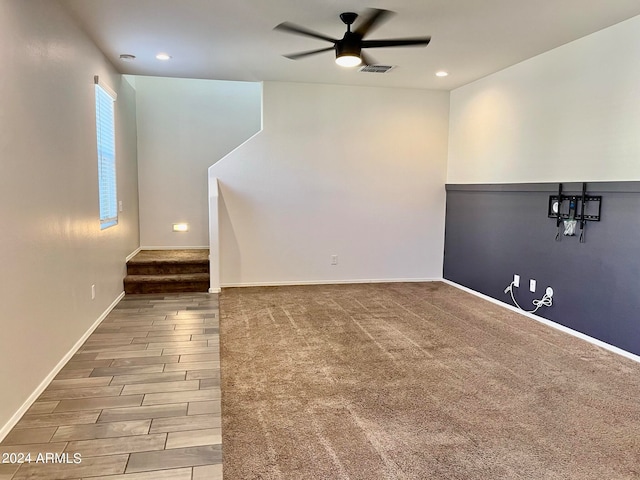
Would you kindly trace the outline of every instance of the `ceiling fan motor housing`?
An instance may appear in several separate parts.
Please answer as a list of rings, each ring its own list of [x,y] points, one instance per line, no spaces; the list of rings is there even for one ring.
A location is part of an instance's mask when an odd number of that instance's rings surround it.
[[[336,52],[337,57],[348,55],[346,56],[360,56],[361,50],[361,36],[357,34],[350,32],[346,32],[342,40],[336,42],[335,46]]]

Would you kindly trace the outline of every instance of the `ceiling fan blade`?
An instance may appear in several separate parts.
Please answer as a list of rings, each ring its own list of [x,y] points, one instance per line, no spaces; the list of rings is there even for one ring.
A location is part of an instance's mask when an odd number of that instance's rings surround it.
[[[367,10],[366,17],[360,21],[357,27],[353,32],[363,37],[364,37],[369,33],[379,26],[382,22],[391,16],[394,12],[386,10],[380,9],[372,9]]]
[[[302,27],[289,22],[284,22],[274,27],[274,30],[280,30],[289,33],[297,34],[311,37],[327,41],[333,43],[337,42],[337,40],[320,33]]]
[[[333,46],[320,49],[315,50],[296,53],[295,54],[283,55],[287,58],[294,60],[295,60],[320,53],[336,49]]]
[[[362,43],[361,48],[373,48],[390,47],[413,46],[425,46],[430,43],[431,37],[417,37],[413,38],[397,39],[375,40],[363,40]]]

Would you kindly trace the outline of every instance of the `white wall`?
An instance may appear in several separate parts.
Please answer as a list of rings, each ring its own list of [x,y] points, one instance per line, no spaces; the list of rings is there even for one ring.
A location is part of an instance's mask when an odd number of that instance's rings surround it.
[[[219,178],[221,194],[220,203],[221,285],[232,285],[442,278],[444,210],[449,92],[269,82],[264,85],[263,131],[209,169],[210,176]],[[338,255],[338,265],[330,265],[331,255]]]
[[[479,183],[640,180],[640,17],[636,17],[548,52],[453,91],[451,95],[451,108],[447,183]]]
[[[208,246],[208,216],[207,171],[209,167],[260,129],[261,119],[261,83],[146,77],[137,76],[135,80],[137,96],[139,185],[140,197],[140,232],[142,248]],[[189,222],[190,230],[186,233],[172,233],[172,223]]]
[[[3,229],[0,239],[0,304],[0,439],[25,402],[88,329],[110,306],[123,290],[125,257],[139,246],[135,117],[135,92],[114,70],[99,51],[56,2],[45,0],[0,0],[0,99],[0,209]],[[94,90],[93,76],[97,74],[118,92],[116,107],[118,192],[124,208],[118,225],[104,231],[99,228]],[[91,300],[91,284],[96,284],[96,300]]]

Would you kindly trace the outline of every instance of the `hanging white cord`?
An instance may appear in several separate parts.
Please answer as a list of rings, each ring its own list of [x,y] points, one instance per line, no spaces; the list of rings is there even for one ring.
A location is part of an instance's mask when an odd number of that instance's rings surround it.
[[[505,289],[505,293],[510,293],[511,299],[518,309],[522,310],[528,313],[535,313],[540,307],[545,306],[549,307],[552,306],[552,296],[553,294],[551,290],[551,295],[548,293],[550,289],[548,289],[540,300],[534,299],[532,302],[536,308],[534,310],[528,311],[524,309],[519,305],[514,296],[513,289],[514,284],[512,281],[511,284]]]

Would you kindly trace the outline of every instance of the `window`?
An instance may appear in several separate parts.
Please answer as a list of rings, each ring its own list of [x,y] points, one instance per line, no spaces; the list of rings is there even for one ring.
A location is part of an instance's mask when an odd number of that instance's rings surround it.
[[[115,131],[114,104],[117,95],[109,88],[100,82],[96,75],[95,80],[96,121],[98,168],[99,207],[100,213],[100,228],[105,229],[118,223],[116,173]]]

